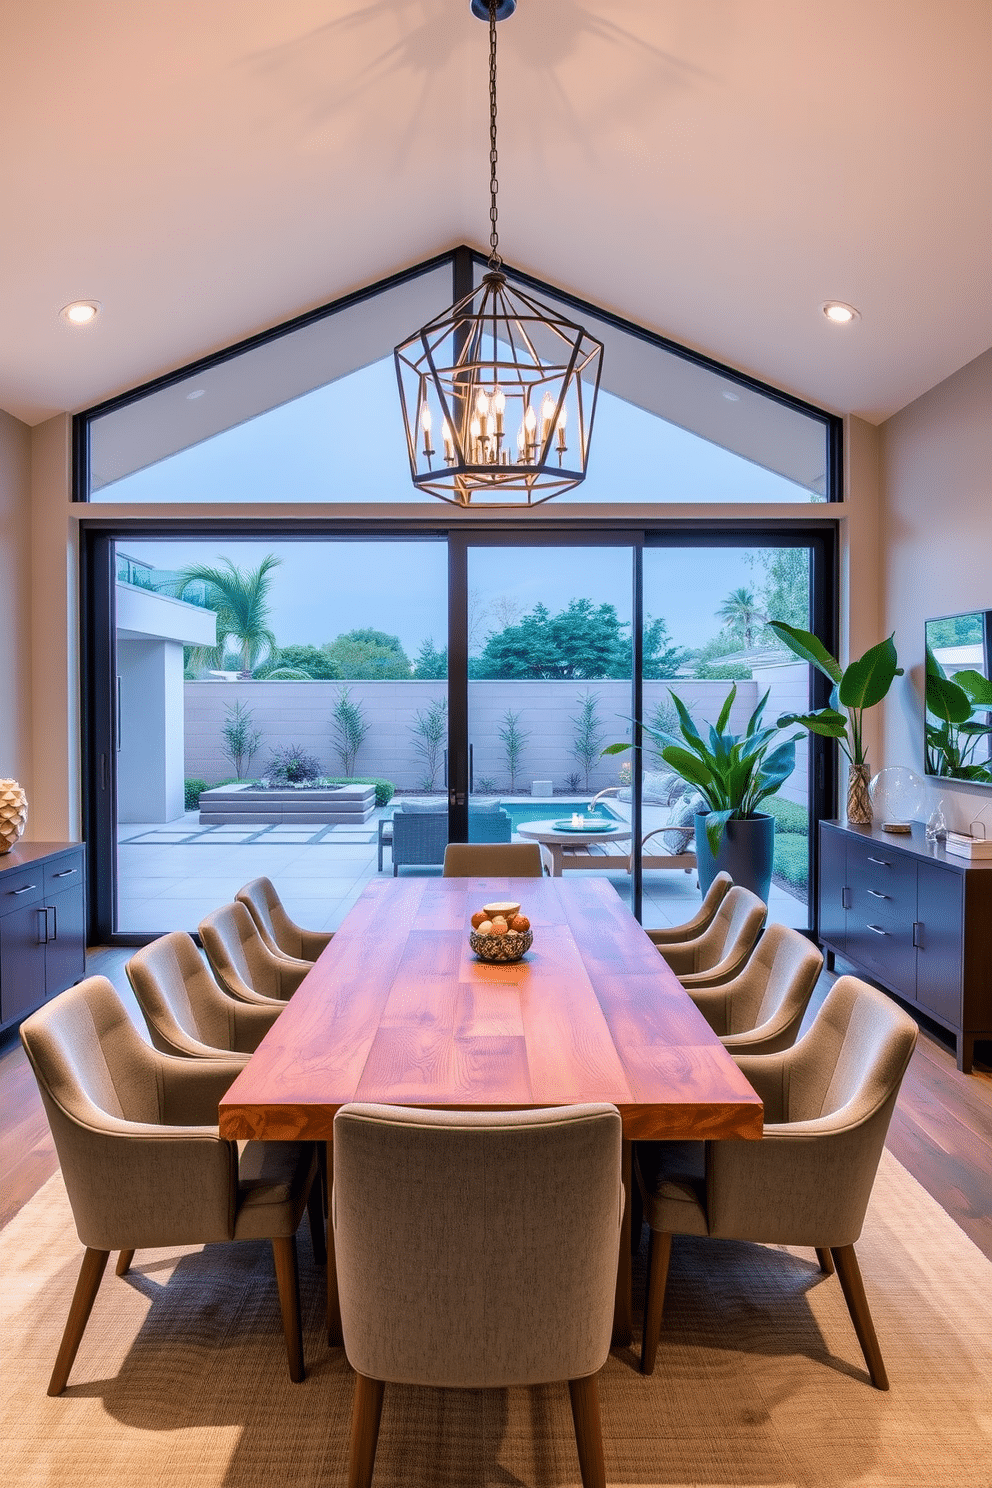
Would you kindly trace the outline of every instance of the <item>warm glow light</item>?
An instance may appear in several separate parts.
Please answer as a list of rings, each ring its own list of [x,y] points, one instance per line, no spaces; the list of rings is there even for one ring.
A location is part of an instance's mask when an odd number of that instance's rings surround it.
[[[845,324],[859,318],[859,313],[853,306],[840,302],[828,301],[822,307],[823,314],[832,322],[840,324]]]
[[[421,425],[425,434],[429,434],[432,427],[432,417],[429,405],[425,402],[422,407],[421,414]]]
[[[95,301],[77,301],[62,308],[61,315],[66,321],[75,326],[82,326],[91,323],[96,317],[101,306]]]

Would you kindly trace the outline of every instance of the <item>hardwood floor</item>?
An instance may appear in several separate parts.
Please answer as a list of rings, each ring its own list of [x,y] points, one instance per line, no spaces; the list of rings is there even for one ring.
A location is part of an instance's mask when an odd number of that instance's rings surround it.
[[[971,1076],[957,1071],[953,1054],[923,1029],[903,1085],[886,1144],[895,1157],[937,1201],[988,1258],[992,1261],[992,1066],[978,1058]],[[33,1075],[16,1038],[0,1054],[0,1228],[5,1225],[51,1176],[57,1165],[44,1111]],[[108,975],[142,1027],[123,969],[132,950],[114,947],[91,950],[87,958],[88,973]],[[811,1018],[834,978],[824,972],[807,1016]],[[990,1047],[984,1044],[979,1052],[987,1056]]]

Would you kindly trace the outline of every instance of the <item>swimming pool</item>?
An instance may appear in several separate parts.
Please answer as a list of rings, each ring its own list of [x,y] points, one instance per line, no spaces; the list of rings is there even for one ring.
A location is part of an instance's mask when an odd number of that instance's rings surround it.
[[[606,802],[598,802],[594,813],[587,813],[588,798],[563,798],[542,802],[523,802],[500,800],[500,806],[510,815],[513,832],[522,823],[541,820],[556,820],[569,817],[575,812],[601,820],[607,817],[619,821],[627,820]]]

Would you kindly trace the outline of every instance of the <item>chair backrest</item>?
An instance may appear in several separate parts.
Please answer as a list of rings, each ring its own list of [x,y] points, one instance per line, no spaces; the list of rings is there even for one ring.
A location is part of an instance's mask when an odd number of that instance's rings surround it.
[[[448,836],[448,820],[447,811],[414,812],[396,809],[393,817],[392,858],[394,867],[401,865],[428,865],[442,863]]]
[[[727,1033],[736,1034],[759,1028],[779,1013],[791,1032],[787,1040],[778,1046],[783,1048],[793,1041],[823,964],[823,955],[812,942],[796,930],[780,924],[772,924],[765,931],[743,970],[736,978],[719,989],[726,995]]]
[[[262,941],[272,953],[303,958],[303,949],[299,928],[288,916],[275,887],[268,877],[259,877],[244,885],[235,896],[237,902],[245,905],[252,917]]]
[[[498,803],[479,805],[470,805],[468,816],[468,837],[470,843],[510,843],[512,835],[512,822],[508,812],[501,808]]]
[[[357,1372],[382,1381],[472,1388],[541,1383],[592,1375],[603,1365],[609,1350],[616,1282],[621,1204],[621,1120],[615,1107],[601,1104],[510,1112],[462,1112],[354,1104],[341,1107],[334,1119],[334,1218],[337,1271],[346,1354]]]
[[[807,1033],[794,1047],[788,1059],[783,1118],[787,1123],[814,1120],[843,1111],[846,1124],[855,1125],[884,1112],[883,1138],[900,1083],[918,1038],[918,1025],[884,993],[853,976],[841,976],[831,988]]]
[[[444,856],[443,877],[508,877],[543,878],[543,864],[540,845],[535,843],[448,843]]]
[[[202,1045],[222,1051],[235,1049],[233,1011],[236,1005],[218,987],[191,937],[186,932],[176,931],[162,936],[137,951],[126,964],[125,970],[148,1028],[154,1047],[166,1053],[184,1055],[204,1053]]]
[[[198,931],[212,970],[220,986],[232,996],[251,1001],[257,996],[286,1000],[302,978],[302,973],[293,976],[288,973],[292,966],[273,954],[264,944],[252,917],[244,904],[235,902],[217,909],[200,922]]]
[[[759,937],[767,915],[767,907],[759,897],[746,888],[735,884],[726,893],[709,927],[696,942],[696,958],[695,971],[704,973],[737,954],[744,960]]]

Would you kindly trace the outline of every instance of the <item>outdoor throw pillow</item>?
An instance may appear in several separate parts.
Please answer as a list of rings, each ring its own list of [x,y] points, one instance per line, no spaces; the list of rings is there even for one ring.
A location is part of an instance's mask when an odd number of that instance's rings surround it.
[[[695,837],[695,815],[704,805],[700,797],[694,793],[677,803],[672,812],[669,823],[669,829],[663,832],[661,839],[670,853],[676,855],[686,852]]]
[[[399,809],[408,814],[438,814],[442,812],[447,813],[447,804],[445,800],[432,799],[419,801],[408,800],[403,802]]]

